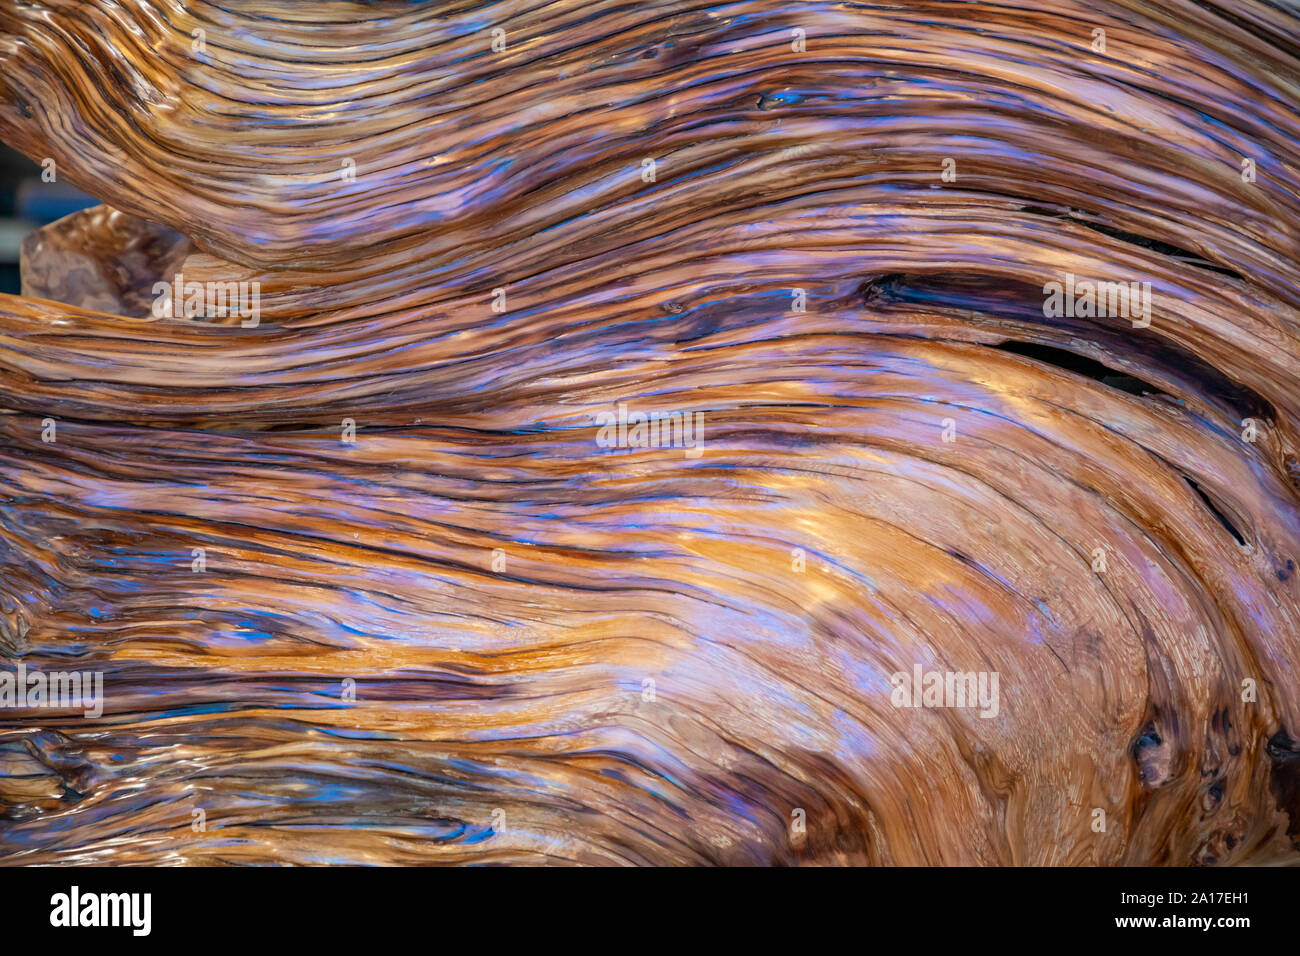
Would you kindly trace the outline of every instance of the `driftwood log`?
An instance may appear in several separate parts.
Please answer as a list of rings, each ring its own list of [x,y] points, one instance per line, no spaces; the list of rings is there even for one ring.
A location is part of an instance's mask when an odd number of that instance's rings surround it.
[[[0,652],[17,694],[0,711],[0,863],[112,863],[1227,864],[1300,859],[1300,12],[1265,0],[1076,0],[882,4],[740,0],[733,3],[0,0],[0,138],[108,205],[42,229],[25,247],[24,297],[0,296]],[[102,675],[102,713],[53,706],[17,692],[18,671]],[[982,707],[927,696],[932,676],[979,675]]]

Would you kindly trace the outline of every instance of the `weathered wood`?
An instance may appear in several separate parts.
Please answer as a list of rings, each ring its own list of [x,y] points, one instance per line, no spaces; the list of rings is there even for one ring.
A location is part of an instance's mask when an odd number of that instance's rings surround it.
[[[161,272],[257,292],[256,309],[214,320],[96,311],[96,304],[0,296],[0,649],[16,668],[102,673],[102,715],[30,707],[0,712],[0,862],[1219,863],[1296,860],[1300,808],[1294,784],[1300,726],[1300,312],[1300,63],[1295,12],[1255,2],[1075,2],[876,6],[746,0],[732,4],[222,2],[47,0],[40,6],[0,2],[0,134],[114,208],[177,231],[194,243]],[[996,674],[997,708],[898,705],[894,674]],[[1146,315],[1051,314],[1047,286],[1092,281],[1150,289]],[[628,447],[627,415],[676,414],[653,446]],[[83,252],[98,264],[115,245],[105,211],[86,216]]]

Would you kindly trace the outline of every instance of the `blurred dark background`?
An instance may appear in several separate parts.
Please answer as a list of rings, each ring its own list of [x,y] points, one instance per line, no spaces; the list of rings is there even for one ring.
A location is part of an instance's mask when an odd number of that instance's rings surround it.
[[[97,201],[68,184],[59,180],[56,168],[54,182],[42,182],[40,165],[4,146],[0,146],[0,293],[18,294],[20,290],[19,258],[22,240],[29,231],[87,206],[96,205]]]

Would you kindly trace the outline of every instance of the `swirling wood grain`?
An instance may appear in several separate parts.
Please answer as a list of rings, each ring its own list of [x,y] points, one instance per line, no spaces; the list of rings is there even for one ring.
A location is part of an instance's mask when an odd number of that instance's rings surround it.
[[[107,203],[28,242],[28,297],[0,297],[0,651],[26,668],[103,671],[102,716],[30,708],[0,713],[0,863],[1178,863],[1294,862],[1300,843],[1300,460],[1299,13],[1267,2],[854,3],[407,3],[0,0],[0,132]],[[143,291],[179,272],[191,281],[258,282],[260,323],[154,316]],[[1045,316],[1044,285],[1064,275],[1151,283],[1151,319]],[[894,706],[890,676],[914,668],[999,674],[1000,712]],[[703,415],[702,447],[602,448],[598,416],[618,407]]]

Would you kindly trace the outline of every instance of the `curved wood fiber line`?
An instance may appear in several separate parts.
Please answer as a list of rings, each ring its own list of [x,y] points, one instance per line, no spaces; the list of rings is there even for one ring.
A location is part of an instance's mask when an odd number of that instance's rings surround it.
[[[0,643],[9,670],[102,674],[102,714],[32,704],[0,708],[0,863],[1160,864],[1294,862],[1300,850],[1300,452],[1300,146],[1300,15],[1267,2],[841,3],[357,3],[0,1],[0,134],[107,204],[44,227],[24,244],[24,296],[0,296]],[[1135,282],[1134,315],[1047,308],[1048,283]],[[997,695],[977,705],[898,694],[899,674],[995,676]],[[214,310],[210,285],[256,294],[255,309]]]

